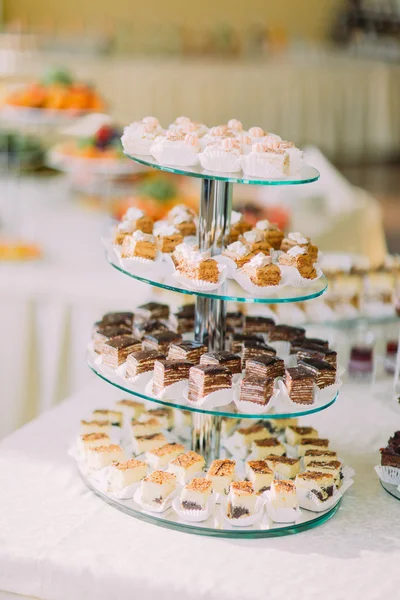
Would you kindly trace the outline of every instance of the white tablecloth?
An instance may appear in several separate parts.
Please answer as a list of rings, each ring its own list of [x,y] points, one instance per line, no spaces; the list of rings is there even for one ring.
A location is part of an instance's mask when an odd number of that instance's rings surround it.
[[[254,600],[281,600],[286,597],[301,600],[333,600],[397,598],[400,587],[400,503],[382,489],[372,468],[379,460],[378,449],[400,423],[400,413],[383,383],[372,394],[369,387],[346,385],[335,405],[322,413],[307,418],[302,422],[314,424],[323,436],[328,436],[345,461],[356,469],[356,482],[346,495],[339,511],[330,521],[314,529],[294,536],[256,540],[215,539],[176,532],[141,522],[110,507],[87,490],[67,452],[77,430],[79,418],[90,409],[101,406],[122,396],[103,382],[97,382],[10,436],[0,443],[0,590],[51,600],[124,600],[131,597],[149,600],[159,597],[164,600],[201,599],[229,600],[247,598]]]

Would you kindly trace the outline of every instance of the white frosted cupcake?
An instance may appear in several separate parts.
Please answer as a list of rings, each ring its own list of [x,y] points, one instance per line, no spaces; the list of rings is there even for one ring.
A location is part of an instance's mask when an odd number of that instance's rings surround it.
[[[159,136],[163,134],[163,130],[159,124],[158,120],[154,117],[145,117],[143,120],[134,122],[125,128],[121,140],[124,150],[129,154],[139,154],[146,155],[150,154],[150,149],[155,139]]]
[[[230,138],[226,138],[218,142],[207,145],[203,152],[199,156],[200,163],[204,169],[217,172],[230,173],[241,171],[241,157],[242,153],[240,144],[237,140]]]
[[[159,137],[155,140],[150,150],[152,156],[158,160],[162,164],[173,166],[193,166],[198,164],[198,155],[201,149],[197,135],[192,133],[185,134],[177,130],[168,130],[165,136]]]
[[[242,156],[241,162],[244,173],[248,176],[263,178],[276,178],[284,176],[288,174],[289,162],[289,156],[285,150],[277,149],[272,149],[261,143],[258,143],[253,145],[251,153],[245,156]]]

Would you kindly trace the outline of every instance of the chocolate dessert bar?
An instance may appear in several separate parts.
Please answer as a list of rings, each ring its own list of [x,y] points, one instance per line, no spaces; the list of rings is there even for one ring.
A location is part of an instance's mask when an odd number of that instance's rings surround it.
[[[108,326],[106,325],[126,325],[132,328],[134,317],[134,312],[111,312],[104,315],[98,325]]]
[[[137,338],[142,339],[145,335],[150,334],[159,333],[164,331],[168,331],[168,327],[165,322],[155,319],[147,321],[142,321],[135,324],[133,328],[133,335]]]
[[[92,337],[94,350],[96,353],[101,354],[103,348],[103,344],[107,342],[111,339],[118,336],[132,333],[132,328],[126,325],[122,324],[120,325],[109,325],[103,326],[101,325],[97,327],[97,331],[94,332]]]
[[[245,365],[246,373],[246,377],[269,378],[283,377],[285,374],[285,368],[284,361],[278,357],[270,356],[258,356],[260,357],[255,357],[246,361]]]
[[[153,371],[154,365],[155,360],[162,360],[166,358],[166,356],[160,352],[156,350],[150,350],[146,351],[140,350],[141,351],[134,352],[128,355],[126,362],[126,377],[131,378],[135,377],[141,374],[146,372]]]
[[[274,378],[258,378],[251,376],[247,376],[240,381],[240,401],[244,401],[251,402],[265,406],[270,400],[274,392]]]
[[[224,389],[230,389],[232,386],[232,373],[225,367],[219,366],[198,365],[200,366],[192,366],[189,372],[189,400],[193,402],[197,402],[212,393]]]
[[[335,383],[336,377],[336,369],[330,364],[325,361],[313,358],[305,358],[298,361],[298,366],[302,367],[312,374],[318,387],[322,389]]]
[[[166,331],[155,334],[148,334],[144,336],[142,344],[143,350],[157,350],[167,354],[169,346],[173,343],[180,343],[182,340],[182,335],[171,331]]]
[[[323,340],[319,338],[300,337],[290,342],[295,346],[305,346],[309,344],[320,346],[328,350],[329,348],[329,343],[327,340]]]
[[[241,312],[237,311],[235,312],[227,312],[226,317],[226,323],[227,327],[234,328],[232,329],[241,328],[243,324],[244,315]]]
[[[276,356],[276,350],[272,347],[266,344],[259,342],[255,342],[250,341],[246,342],[243,342],[241,355],[242,359],[242,369],[248,360],[256,357],[267,356]]]
[[[301,367],[286,368],[285,377],[285,384],[291,400],[296,403],[303,404],[312,404],[314,399],[314,378],[307,370]]]
[[[381,455],[381,465],[390,467],[399,468],[400,470],[400,453],[395,451],[393,448],[388,447],[380,449]]]
[[[269,335],[269,342],[276,341],[289,341],[300,339],[304,339],[305,335],[305,329],[299,327],[295,327],[287,325],[276,325]]]
[[[333,350],[324,348],[320,346],[313,344],[302,344],[298,350],[297,355],[298,360],[302,360],[306,358],[313,358],[325,361],[337,369],[337,352]]]
[[[195,365],[200,363],[202,355],[207,352],[207,347],[203,344],[199,342],[187,340],[185,340],[178,344],[171,344],[169,348],[168,355],[168,359],[177,360],[183,360],[188,361]]]
[[[161,393],[166,387],[183,380],[189,379],[189,371],[193,364],[187,361],[175,360],[156,360],[154,366],[153,392],[157,394]]]
[[[264,337],[261,335],[251,334],[253,335],[247,334],[235,333],[230,336],[230,341],[231,351],[235,353],[240,353],[242,350],[242,346],[243,342],[257,342],[264,343]]]
[[[179,333],[184,333],[194,331],[195,309],[194,303],[185,305],[179,308],[177,312],[172,315],[170,320],[172,328],[175,329]]]
[[[273,319],[268,317],[256,316],[251,316],[247,315],[244,317],[243,330],[243,334],[264,333],[269,333],[275,328],[275,323]]]
[[[219,352],[214,352],[206,353],[201,356],[200,363],[202,365],[219,365],[228,368],[232,374],[237,374],[241,373],[242,369],[241,357],[238,355],[228,351],[221,351]]]
[[[124,362],[129,354],[130,354],[141,349],[141,341],[129,335],[120,335],[109,340],[103,344],[101,355],[103,360],[103,364],[112,368],[116,368]]]
[[[138,318],[145,320],[153,320],[168,319],[170,312],[169,305],[156,302],[148,302],[148,303],[138,306],[135,313]]]

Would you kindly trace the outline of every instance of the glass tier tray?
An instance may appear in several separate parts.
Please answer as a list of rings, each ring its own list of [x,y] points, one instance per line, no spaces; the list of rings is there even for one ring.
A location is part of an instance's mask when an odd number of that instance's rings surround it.
[[[161,164],[150,155],[133,155],[125,153],[127,157],[140,164],[168,172],[188,176],[204,179],[208,179],[233,183],[271,186],[294,185],[310,183],[318,180],[320,176],[318,170],[311,166],[307,165],[303,166],[296,175],[279,178],[275,178],[265,179],[253,177],[249,177],[241,173],[220,173],[204,170],[201,166],[193,167],[174,167]]]
[[[392,496],[398,500],[400,500],[400,492],[397,485],[384,482],[381,479],[380,482],[383,488]]]
[[[136,502],[132,499],[128,500],[122,500],[116,499],[102,491],[100,485],[87,477],[80,469],[80,474],[87,487],[97,496],[113,507],[131,516],[146,522],[171,529],[193,534],[217,537],[248,539],[280,536],[298,533],[315,527],[325,522],[333,516],[339,507],[341,498],[331,509],[318,513],[302,509],[296,522],[292,523],[276,523],[271,520],[265,511],[257,524],[247,527],[235,527],[226,522],[222,515],[221,505],[217,505],[214,515],[202,522],[188,522],[179,517],[172,507],[161,513],[153,513],[145,510]]]
[[[302,302],[322,295],[327,289],[327,281],[324,275],[307,285],[299,287],[285,286],[273,291],[267,296],[257,296],[245,290],[234,279],[227,279],[216,289],[206,291],[194,289],[188,289],[179,283],[172,274],[167,274],[173,270],[168,263],[161,263],[158,268],[154,267],[154,271],[149,270],[149,266],[141,263],[136,264],[127,258],[124,262],[129,263],[129,267],[122,265],[114,251],[108,246],[106,253],[107,259],[112,266],[119,271],[137,280],[159,288],[185,294],[228,301],[252,303],[273,303]]]
[[[159,398],[150,394],[145,383],[133,383],[126,379],[111,368],[98,363],[98,359],[94,352],[88,351],[88,364],[91,370],[100,378],[121,390],[147,401],[192,412],[200,413],[218,416],[246,419],[281,419],[299,417],[319,412],[331,406],[336,400],[338,396],[337,386],[332,386],[332,393],[326,393],[323,398],[315,400],[312,405],[305,405],[286,402],[283,398],[279,401],[270,401],[276,404],[278,408],[272,407],[269,411],[262,414],[254,406],[251,412],[240,412],[233,401],[228,404],[216,407],[195,405],[186,401],[183,394],[178,395],[179,399]]]

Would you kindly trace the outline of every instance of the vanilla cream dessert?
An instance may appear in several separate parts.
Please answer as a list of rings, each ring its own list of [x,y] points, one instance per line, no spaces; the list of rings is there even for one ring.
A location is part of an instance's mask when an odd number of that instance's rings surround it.
[[[253,177],[266,178],[278,178],[288,175],[289,171],[289,156],[285,150],[277,148],[273,149],[262,143],[253,144],[251,152],[247,155],[242,156],[241,161],[241,165],[245,175]]]
[[[131,432],[133,437],[139,437],[146,436],[157,433],[160,433],[162,429],[160,422],[157,418],[153,417],[143,422],[135,419],[131,420]]]
[[[142,436],[132,438],[132,449],[134,454],[137,455],[159,448],[167,444],[167,440],[165,436],[161,433],[153,433],[153,434]]]
[[[163,130],[155,117],[146,117],[141,121],[134,122],[124,128],[124,131],[121,140],[124,150],[129,154],[150,155],[150,149],[156,138],[163,134]]]
[[[318,438],[318,431],[312,427],[303,427],[294,425],[296,426],[290,426],[286,427],[285,432],[286,442],[292,446],[296,446],[300,443],[302,439],[309,438]]]
[[[324,450],[328,449],[329,445],[329,439],[311,438],[302,438],[297,446],[298,457],[302,457],[305,455],[306,451],[311,449],[316,450]]]
[[[246,463],[246,477],[251,483],[253,487],[256,494],[262,493],[270,488],[274,475],[272,470],[265,461],[261,460],[253,460]]]
[[[189,483],[185,485],[181,493],[180,500],[182,508],[186,510],[203,510],[206,508],[206,504],[212,493],[212,482],[204,478],[193,478]]]
[[[291,479],[295,478],[300,471],[300,459],[290,458],[282,456],[276,456],[270,455],[264,459],[267,464],[271,469],[274,473],[274,477],[281,479]]]
[[[237,135],[236,140],[240,143],[242,154],[249,154],[251,151],[253,143],[251,137],[245,133],[241,133]]]
[[[241,157],[242,153],[241,144],[238,140],[228,137],[216,142],[211,142],[205,146],[203,152],[199,154],[199,159],[203,168],[210,171],[226,173],[230,173],[239,172],[241,169]]]
[[[275,510],[284,509],[296,509],[298,505],[297,497],[296,492],[296,487],[294,482],[289,480],[273,480],[271,484],[270,493],[270,502],[272,506]]]
[[[142,480],[147,475],[147,464],[136,459],[129,459],[129,460],[118,462],[113,462],[110,466],[108,473],[108,482],[110,491],[113,492],[119,491],[129,486]]]
[[[136,401],[128,399],[123,399],[116,402],[116,407],[119,411],[123,413],[124,417],[124,421],[129,422],[133,419],[137,419],[145,412],[145,408],[143,403]]]
[[[211,464],[207,473],[206,477],[212,482],[212,486],[215,493],[219,493],[226,496],[229,492],[229,488],[235,476],[235,467],[236,465],[235,461],[228,459],[215,459]]]
[[[111,422],[113,426],[121,427],[123,423],[123,414],[121,411],[117,411],[105,409],[98,409],[92,412],[93,419],[107,420]]]
[[[257,498],[254,488],[251,482],[247,481],[238,481],[231,483],[228,498],[228,516],[233,519],[237,519],[250,516],[255,513]]]
[[[314,461],[308,462],[307,467],[307,471],[312,472],[319,472],[333,475],[335,485],[338,489],[341,486],[343,478],[342,467],[342,462],[335,460],[326,461]]]
[[[276,437],[264,438],[266,439],[254,440],[252,443],[251,449],[251,453],[255,460],[260,460],[264,459],[269,456],[281,456],[285,455],[286,451],[284,446]]]
[[[141,488],[141,498],[144,503],[156,507],[160,506],[166,499],[176,488],[176,475],[164,471],[156,470],[142,479]]]
[[[98,446],[103,446],[111,444],[110,438],[108,434],[100,432],[92,432],[94,433],[83,434],[78,437],[78,449],[81,454],[85,454],[89,448],[92,448]]]
[[[253,441],[258,440],[265,439],[271,437],[270,433],[266,427],[262,424],[257,424],[257,423],[248,427],[242,427],[236,430],[233,435],[232,438],[234,445],[239,448],[245,449],[247,450],[251,445]]]
[[[201,473],[205,465],[205,458],[193,451],[189,451],[178,456],[169,462],[168,471],[175,474],[179,483],[184,484],[192,479],[195,474]]]
[[[317,471],[310,471],[308,470],[298,475],[295,482],[298,492],[313,495],[321,502],[326,501],[332,497],[335,491],[334,478],[332,474],[324,473]]]
[[[184,453],[185,447],[178,443],[169,443],[156,449],[146,452],[146,461],[148,465],[152,468],[158,469],[166,466],[169,462],[175,458],[180,454]]]
[[[337,452],[330,450],[326,450],[308,449],[303,457],[303,461],[306,468],[310,462],[328,462],[337,460]]]
[[[80,424],[81,428],[81,433],[84,434],[96,433],[97,432],[102,433],[106,433],[107,435],[111,435],[113,428],[111,421],[107,420],[102,420],[81,420]]]
[[[185,133],[179,130],[168,130],[165,135],[156,138],[150,149],[150,153],[161,164],[173,166],[195,166],[198,162],[198,156],[201,149],[199,139],[196,133]]]
[[[280,141],[278,146],[280,150],[281,149],[286,151],[289,157],[289,175],[294,175],[300,170],[303,165],[303,152],[294,145],[294,143],[286,141]]]
[[[113,444],[108,444],[110,445],[96,446],[88,449],[87,454],[87,463],[90,468],[98,470],[110,465],[116,461],[125,461],[125,455],[123,449],[119,445]]]

